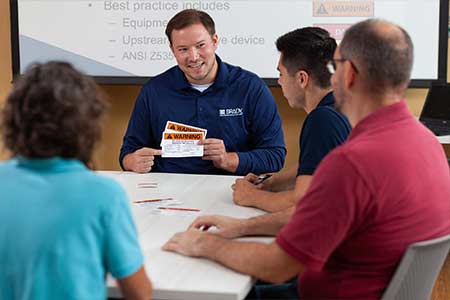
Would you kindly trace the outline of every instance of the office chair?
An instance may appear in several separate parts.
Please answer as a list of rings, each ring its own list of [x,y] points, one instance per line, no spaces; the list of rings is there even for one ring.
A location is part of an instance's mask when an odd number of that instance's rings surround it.
[[[431,240],[419,242],[410,245],[404,255],[381,300],[429,300],[436,279],[449,252],[450,246],[450,234],[443,237]]]

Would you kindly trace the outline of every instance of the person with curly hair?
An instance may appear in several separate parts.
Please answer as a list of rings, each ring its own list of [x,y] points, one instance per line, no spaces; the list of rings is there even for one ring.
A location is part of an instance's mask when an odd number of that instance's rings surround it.
[[[123,296],[128,299],[150,299],[152,287],[143,266],[143,260],[125,191],[113,180],[98,175],[88,169],[95,144],[100,138],[102,117],[107,105],[98,94],[93,80],[81,74],[69,64],[61,62],[50,62],[31,66],[15,83],[1,114],[2,137],[5,146],[12,156],[10,160],[0,163],[0,187],[2,194],[0,201],[0,218],[2,222],[0,229],[0,299],[106,299],[105,275],[110,272],[118,280]]]

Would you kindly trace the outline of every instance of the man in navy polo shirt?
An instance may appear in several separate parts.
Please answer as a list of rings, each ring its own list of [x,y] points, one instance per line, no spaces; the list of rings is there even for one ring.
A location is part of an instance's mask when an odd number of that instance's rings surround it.
[[[137,99],[120,152],[120,162],[123,169],[143,173],[151,171],[188,173],[229,174],[245,175],[250,172],[256,173],[275,172],[282,168],[286,153],[281,122],[274,98],[263,81],[254,74],[237,67],[224,63],[215,53],[218,43],[214,22],[209,15],[201,11],[189,9],[179,12],[167,23],[166,34],[178,65],[155,77],[143,87]],[[208,129],[207,138],[203,142],[205,155],[201,158],[161,158],[160,144],[165,125],[168,120]]]
[[[261,184],[255,185],[256,175],[250,173],[243,179],[238,179],[233,186],[233,198],[236,204],[256,207],[271,212],[279,211],[293,206],[298,201],[308,188],[315,170],[327,153],[345,141],[351,129],[350,124],[345,116],[335,110],[334,105],[334,98],[330,82],[331,74],[327,71],[326,63],[331,60],[336,47],[336,43],[326,30],[316,27],[305,27],[288,33],[278,38],[276,45],[280,55],[278,67],[280,76],[278,81],[285,97],[291,107],[304,109],[308,114],[302,126],[300,138],[300,152],[299,159],[297,164],[276,174]]]

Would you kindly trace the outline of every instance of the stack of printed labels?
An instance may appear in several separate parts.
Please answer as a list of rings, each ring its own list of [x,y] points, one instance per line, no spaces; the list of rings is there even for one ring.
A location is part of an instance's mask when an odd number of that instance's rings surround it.
[[[161,146],[162,150],[162,156],[167,158],[172,157],[203,157],[203,145],[198,143],[205,138],[207,133],[206,129],[196,127],[171,121],[167,121],[164,132],[162,134]]]

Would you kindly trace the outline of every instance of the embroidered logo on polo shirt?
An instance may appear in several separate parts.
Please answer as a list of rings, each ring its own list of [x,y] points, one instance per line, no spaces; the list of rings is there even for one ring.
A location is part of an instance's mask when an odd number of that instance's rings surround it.
[[[222,117],[232,117],[239,116],[243,115],[243,108],[230,108],[226,109],[219,109],[219,116]]]

